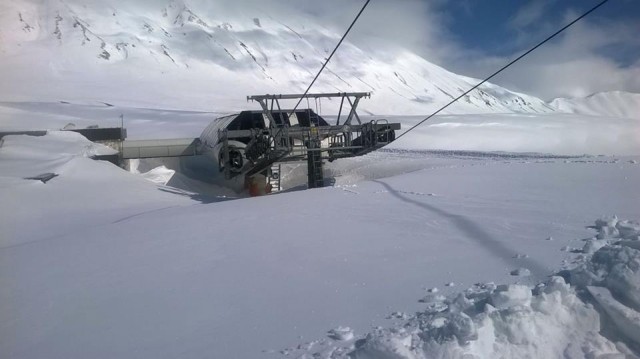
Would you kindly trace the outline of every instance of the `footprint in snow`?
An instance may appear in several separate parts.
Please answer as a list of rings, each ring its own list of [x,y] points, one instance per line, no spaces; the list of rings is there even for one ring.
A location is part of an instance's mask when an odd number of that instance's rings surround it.
[[[519,269],[512,270],[510,273],[510,275],[515,276],[528,276],[531,274],[529,269],[525,268],[517,268]]]
[[[435,194],[433,193],[426,193],[411,191],[397,191],[400,193],[412,195],[421,196],[435,196]]]
[[[398,319],[405,320],[410,318],[411,317],[407,314],[403,312],[394,312],[385,318],[388,319]]]
[[[341,188],[342,190],[346,192],[355,194],[359,194],[359,192],[349,189],[342,187]]]
[[[430,304],[433,303],[437,303],[446,301],[446,297],[442,295],[441,295],[432,294],[428,295],[419,300],[417,302]]]
[[[340,327],[342,326],[335,328],[328,331],[328,337],[335,340],[341,341],[345,341],[350,340],[354,338],[354,334],[352,329],[348,327]]]

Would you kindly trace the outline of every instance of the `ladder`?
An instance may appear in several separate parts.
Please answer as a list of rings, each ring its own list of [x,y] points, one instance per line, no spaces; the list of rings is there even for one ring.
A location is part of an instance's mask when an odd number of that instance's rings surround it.
[[[324,186],[322,155],[320,151],[315,151],[311,149],[315,148],[319,148],[319,142],[316,147],[310,147],[311,150],[307,151],[308,182],[308,188],[319,188]]]
[[[319,188],[324,186],[323,168],[322,157],[322,152],[320,151],[321,143],[319,136],[318,129],[311,121],[309,135],[307,143],[307,149],[308,147],[307,156],[308,180],[308,188]]]
[[[318,131],[319,121],[317,113],[307,110],[309,118],[309,126],[310,130],[309,133],[307,157],[308,177],[308,188],[319,188],[324,186],[323,168],[322,157],[322,153],[319,149],[321,148],[321,142]]]

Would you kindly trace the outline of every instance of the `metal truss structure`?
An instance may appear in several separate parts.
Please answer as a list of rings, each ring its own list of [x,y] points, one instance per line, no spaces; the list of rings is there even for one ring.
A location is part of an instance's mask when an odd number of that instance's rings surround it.
[[[223,144],[221,155],[222,168],[227,179],[242,175],[249,179],[259,174],[270,177],[270,169],[275,163],[294,161],[306,161],[308,165],[308,178],[309,188],[321,187],[323,182],[322,165],[324,160],[332,161],[341,158],[360,156],[385,146],[395,139],[395,131],[400,129],[400,123],[390,123],[386,120],[362,121],[356,110],[361,99],[371,97],[369,92],[355,92],[349,93],[288,94],[248,96],[247,101],[256,101],[261,105],[265,126],[239,130],[219,129],[218,137]],[[310,109],[296,111],[283,109],[279,103],[283,100],[305,99],[316,99],[324,98],[340,98],[340,107],[335,123],[331,125]],[[228,141],[240,139],[246,143],[244,155],[251,165],[243,167],[242,171],[234,171],[233,161],[236,160]],[[305,121],[298,121],[302,116]],[[342,115],[345,109],[346,116]]]

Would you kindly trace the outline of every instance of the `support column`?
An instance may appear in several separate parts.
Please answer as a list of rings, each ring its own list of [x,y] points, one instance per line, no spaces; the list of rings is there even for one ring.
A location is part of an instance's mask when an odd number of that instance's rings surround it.
[[[322,155],[321,151],[313,150],[314,149],[320,149],[320,142],[317,138],[315,139],[311,139],[308,146],[309,150],[307,153],[308,177],[308,188],[319,188],[324,186],[323,168],[322,159]]]

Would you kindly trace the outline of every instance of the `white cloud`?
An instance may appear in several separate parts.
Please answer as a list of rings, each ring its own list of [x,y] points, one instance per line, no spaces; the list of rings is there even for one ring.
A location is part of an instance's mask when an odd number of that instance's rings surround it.
[[[640,31],[640,24],[632,21],[595,21],[584,19],[553,40],[547,43],[496,77],[492,81],[508,88],[533,95],[548,100],[558,97],[566,97],[583,96],[602,91],[623,90],[633,92],[640,92],[640,61],[628,64],[621,63],[615,51],[624,48],[640,54],[640,39],[636,36]],[[465,73],[475,77],[483,77],[493,72],[543,39],[550,33],[539,30],[528,33],[518,39],[521,50],[508,56],[501,57],[488,54],[461,52],[452,56],[453,71]],[[553,29],[558,29],[563,25],[576,18],[580,14],[568,10],[561,23],[553,24]],[[549,23],[541,24],[540,28],[549,29]]]
[[[548,7],[549,3],[545,1],[534,0],[530,0],[529,2],[520,8],[514,16],[510,19],[509,25],[516,28],[523,28],[529,26],[540,19],[543,15],[546,8]]]

